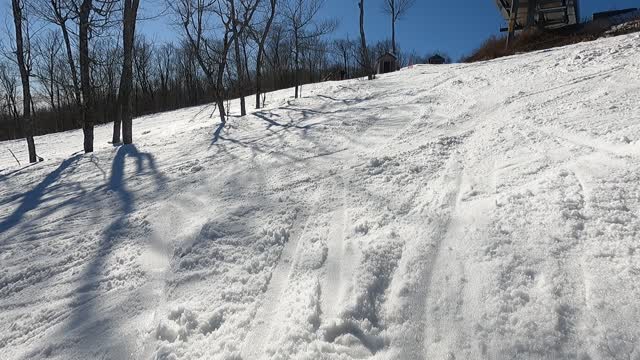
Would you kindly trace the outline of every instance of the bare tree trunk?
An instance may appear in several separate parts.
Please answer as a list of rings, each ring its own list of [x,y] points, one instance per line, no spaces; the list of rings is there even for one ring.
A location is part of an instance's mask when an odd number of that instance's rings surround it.
[[[256,59],[256,109],[258,109],[262,106],[260,104],[260,100],[262,81],[262,65],[264,53],[264,49],[267,38],[272,24],[275,17],[276,11],[277,0],[271,0],[271,11],[265,27],[264,31],[261,36],[259,44],[258,51]]]
[[[226,47],[228,43],[227,36],[225,33],[224,43],[225,48],[219,64],[218,63],[218,68],[214,94],[216,104],[219,111],[220,120],[224,125],[226,122],[226,114],[224,102],[224,73],[226,65],[226,59],[228,51]]]
[[[79,18],[79,57],[82,95],[82,125],[84,137],[84,149],[85,153],[89,153],[93,152],[94,131],[94,124],[91,112],[92,100],[90,77],[90,66],[88,36],[89,38],[89,19],[92,6],[92,0],[83,0],[80,7]]]
[[[246,80],[247,82],[247,86],[251,86],[251,73],[249,67],[249,57],[247,52],[248,42],[248,38],[244,37],[241,43],[242,47],[243,59],[243,67],[245,71]]]
[[[417,0],[385,0],[383,4],[383,11],[391,16],[392,36],[391,43],[392,41],[392,50],[395,55],[397,53],[396,34],[396,24],[398,20],[410,10]]]
[[[240,35],[235,24],[232,26],[234,34],[234,46],[236,62],[236,68],[238,80],[240,101],[240,106],[241,116],[246,116],[246,107],[244,93],[245,79],[243,66],[243,62],[240,50]]]
[[[224,76],[224,70],[226,66],[226,59],[228,51],[228,33],[225,32],[223,43],[224,48],[218,63],[218,71],[214,82],[214,74],[212,69],[207,64],[201,52],[202,34],[202,25],[198,22],[196,35],[196,39],[194,39],[189,31],[189,21],[185,20],[183,24],[187,38],[194,53],[196,62],[204,73],[209,83],[213,86],[214,100],[219,111],[221,122],[226,124],[226,114],[224,106],[224,94],[222,89]],[[201,19],[204,10],[202,6],[199,6],[196,10],[199,14],[196,18]]]
[[[72,81],[73,85],[76,104],[81,105],[81,100],[80,87],[79,85],[77,71],[75,66],[75,62],[73,58],[73,54],[68,30],[65,23],[61,23],[60,26],[63,34],[63,38],[67,54],[67,61],[70,69]]]
[[[29,159],[30,163],[35,163],[37,159],[35,144],[33,136],[33,123],[31,117],[31,96],[29,80],[29,70],[26,63],[25,58],[23,38],[23,16],[22,11],[23,5],[20,0],[12,0],[12,7],[15,27],[16,49],[16,55],[21,77],[23,94],[23,127],[24,135],[26,139],[28,147]]]
[[[343,53],[343,60],[344,74],[347,78],[349,73],[348,64],[348,60],[347,55],[348,57],[346,50]],[[339,80],[344,80],[344,79],[341,75],[341,79]]]
[[[230,2],[231,18],[232,22],[231,27],[233,38],[236,62],[236,68],[239,86],[240,104],[240,110],[241,116],[246,116],[246,106],[244,93],[247,82],[250,76],[245,76],[245,72],[242,54],[240,50],[240,46],[241,38],[248,23],[242,25],[240,20],[236,11],[235,0]],[[258,3],[256,2],[256,8]],[[239,30],[238,26],[241,26]],[[251,13],[252,16],[253,11]]]
[[[116,115],[114,119],[112,138],[112,144],[119,144],[121,141],[120,135],[121,133],[122,120],[123,116],[122,101],[121,95],[119,95],[118,98],[118,105],[116,111]],[[122,89],[119,90],[122,91]]]
[[[373,77],[367,45],[364,27],[364,0],[360,0],[359,5],[360,10],[360,14],[359,21],[360,25],[361,51],[360,51],[362,66],[364,67],[368,77],[370,81]]]
[[[513,0],[510,13],[510,19],[508,27],[508,34],[506,44],[507,51],[510,47],[513,41],[516,29],[516,25],[518,14],[519,4],[519,0]]]
[[[295,60],[294,58],[295,66],[295,72],[294,76],[295,88],[295,98],[297,99],[299,96],[299,87],[300,81],[299,77],[300,73],[299,56],[299,41],[297,31],[296,31],[294,37],[295,35]]]
[[[49,96],[50,105],[52,109],[54,112],[58,110],[57,109],[55,99],[54,88],[55,90],[55,85],[53,77],[53,70],[50,74],[51,76],[49,81],[49,85],[50,89]]]
[[[124,0],[123,33],[123,49],[124,53],[123,60],[123,69],[121,75],[119,94],[120,115],[114,123],[113,143],[119,142],[120,120],[122,121],[122,136],[124,144],[132,144],[132,125],[131,94],[133,83],[132,63],[133,61],[133,45],[135,37],[135,30],[139,0]]]
[[[69,30],[66,25],[66,24],[69,19],[69,14],[64,14],[65,10],[66,2],[64,1],[49,0],[50,10],[54,13],[49,20],[58,26],[59,26],[62,34],[66,52],[66,58],[71,76],[73,87],[73,93],[75,97],[74,101],[80,108],[81,102],[81,94],[77,71],[75,64]],[[47,9],[42,10],[46,13]]]
[[[56,90],[57,104],[58,112],[60,113],[61,108],[60,91],[60,87],[59,83],[57,84],[56,85]],[[64,131],[65,130],[64,125],[64,118],[58,114],[57,118],[59,122],[60,130],[60,131]]]
[[[392,15],[392,50],[394,55],[398,55],[396,53],[396,37],[395,26],[396,18],[395,20],[395,15]]]

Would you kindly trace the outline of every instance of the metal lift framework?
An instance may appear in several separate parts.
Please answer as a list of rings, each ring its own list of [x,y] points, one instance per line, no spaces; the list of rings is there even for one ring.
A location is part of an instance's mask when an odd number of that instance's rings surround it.
[[[515,31],[532,27],[536,27],[548,29],[555,29],[579,23],[579,11],[578,0],[495,0],[500,11],[508,24],[508,28],[501,28],[501,31],[508,31],[508,44],[512,39]]]

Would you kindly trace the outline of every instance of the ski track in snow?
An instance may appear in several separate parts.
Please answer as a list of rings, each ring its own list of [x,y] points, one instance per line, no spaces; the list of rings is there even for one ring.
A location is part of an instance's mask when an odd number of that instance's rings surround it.
[[[347,192],[347,185],[343,176],[337,175],[334,189],[332,192],[336,197],[335,203],[338,207],[335,211],[329,223],[331,227],[327,240],[327,254],[325,279],[323,283],[322,290],[323,301],[322,304],[323,318],[329,320],[339,316],[336,312],[343,297],[345,289],[341,288],[347,283],[343,279],[342,269],[350,259],[345,259],[345,239],[346,229],[348,224],[346,220]]]
[[[325,359],[640,359],[640,104],[640,36],[635,34],[474,64],[438,66],[418,65],[371,81],[357,80],[305,85],[302,99],[290,99],[291,89],[268,94],[267,107],[243,117],[234,117],[222,128],[207,105],[135,119],[136,147],[111,147],[109,125],[96,127],[96,153],[89,155],[74,153],[83,138],[80,130],[35,139],[44,163],[18,167],[7,149],[24,159],[26,147],[21,141],[0,142],[0,352],[3,359],[55,358],[252,359],[320,358]],[[232,101],[232,116],[239,106]]]

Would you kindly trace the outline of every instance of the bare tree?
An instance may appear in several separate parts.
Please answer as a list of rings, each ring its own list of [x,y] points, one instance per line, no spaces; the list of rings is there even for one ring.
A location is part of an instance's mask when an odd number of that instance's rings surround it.
[[[15,123],[15,117],[12,116],[12,107],[10,101],[9,95],[5,88],[4,79],[3,75],[5,71],[4,64],[0,63],[0,138],[13,139],[17,138],[17,127]]]
[[[26,139],[28,147],[29,159],[30,163],[36,162],[37,158],[33,134],[33,123],[31,117],[31,108],[32,104],[30,84],[31,64],[31,57],[28,22],[23,12],[24,8],[24,3],[20,0],[12,0],[12,7],[15,30],[15,39],[16,47],[15,52],[19,69],[22,84],[23,100],[23,123],[24,135]],[[22,32],[26,33],[26,42]]]
[[[315,41],[323,35],[330,33],[335,29],[337,23],[331,20],[318,22],[317,17],[318,13],[324,4],[324,0],[290,0],[286,5],[284,13],[291,34],[293,38],[293,44],[295,71],[295,98],[298,98],[300,94],[300,73],[301,69],[300,58],[303,52]]]
[[[177,49],[171,44],[165,44],[158,49],[155,53],[154,59],[155,71],[157,75],[158,85],[160,97],[160,110],[166,110],[168,107],[170,82],[173,76],[175,77],[176,66],[175,62],[177,54]]]
[[[93,7],[92,0],[82,0],[79,10],[79,51],[80,79],[82,95],[82,126],[84,137],[84,149],[85,153],[93,152],[94,126],[93,118],[90,113],[92,104],[92,96],[90,74],[89,41],[90,25],[90,15]]]
[[[264,54],[265,48],[265,44],[268,37],[275,17],[278,0],[269,0],[269,4],[270,4],[268,16],[266,18],[266,23],[264,28],[262,29],[260,38],[258,42],[258,50],[256,56],[256,109],[259,109],[261,107],[260,102],[260,98],[262,90],[262,71]]]
[[[257,8],[259,0],[179,0],[170,2],[169,6],[177,16],[180,25],[183,29],[187,41],[191,46],[199,65],[212,86],[216,103],[222,124],[226,122],[224,77],[227,66],[229,51],[237,36],[242,33],[249,24]],[[220,25],[220,39],[214,40],[215,34],[204,33],[212,27],[206,26],[213,21],[213,16],[217,16],[217,21]]]
[[[94,108],[93,113],[96,118],[96,122],[109,122],[118,117],[118,89],[122,66],[122,50],[119,44],[112,45],[113,39],[107,37],[97,39],[93,44],[91,53],[92,67],[91,72],[92,88],[92,92]]]
[[[4,107],[6,107],[6,111],[13,120],[13,137],[14,139],[18,138],[18,130],[21,129],[17,101],[17,87],[18,89],[17,78],[11,72],[7,65],[3,63],[0,63],[0,85],[4,93]]]
[[[62,44],[59,35],[56,31],[49,30],[35,42],[35,49],[37,56],[35,63],[34,75],[42,86],[45,92],[51,109],[55,111],[58,107],[56,99],[56,94],[59,88],[58,64],[60,52],[62,48]]]
[[[373,74],[370,57],[368,51],[364,27],[364,0],[360,0],[359,4],[359,16],[360,38],[360,65],[364,68],[369,80],[373,79]]]
[[[96,0],[96,6],[94,6],[93,0],[82,0],[77,12],[78,22],[80,81],[82,99],[81,110],[82,127],[84,136],[84,149],[85,153],[93,152],[94,130],[95,121],[93,112],[94,102],[91,78],[91,62],[89,44],[90,36],[104,28],[109,26],[109,17],[116,2],[115,0]]]
[[[401,17],[405,15],[411,7],[415,4],[415,0],[383,0],[383,11],[391,17],[392,33],[392,50],[395,55],[396,53],[396,23]]]
[[[291,2],[290,6],[298,15],[308,13],[297,9],[314,9],[319,2],[311,0],[171,0],[171,5],[185,11],[180,23],[185,40],[176,44],[158,45],[134,34],[132,62],[132,88],[129,95],[132,117],[150,113],[203,104],[214,99],[221,112],[221,120],[226,121],[227,98],[243,95],[256,75],[257,90],[257,106],[264,106],[263,92],[298,86],[298,97],[301,84],[326,79],[342,67],[355,70],[354,74],[365,73],[353,66],[360,56],[346,51],[350,46],[345,39],[335,43],[345,45],[341,52],[336,50],[320,36],[332,28],[333,23],[314,17],[299,16],[295,18],[297,38],[287,17],[285,1]],[[124,6],[124,0],[29,0],[31,15],[37,7],[43,24],[33,38],[33,76],[38,80],[36,87],[31,79],[30,119],[39,134],[80,128],[87,130],[95,124],[110,122],[119,118],[122,78],[124,52],[121,37],[124,24],[122,17],[110,19],[105,9],[115,2]],[[17,65],[12,63],[0,92],[0,140],[23,136],[22,109]],[[40,97],[49,106],[39,106],[38,112],[33,112],[33,103],[41,105]],[[251,19],[258,8],[262,16],[258,22]],[[299,26],[304,18],[309,20],[306,27]],[[72,75],[76,70],[78,75],[77,86]],[[122,138],[122,124],[116,133]],[[94,144],[87,135],[88,147]],[[15,50],[10,55],[15,64]],[[239,49],[234,49],[237,37]],[[373,48],[369,46],[369,53],[374,54]]]
[[[290,71],[294,66],[289,54],[293,53],[293,47],[292,43],[288,38],[287,29],[283,24],[275,23],[267,39],[264,50],[264,55],[268,68],[267,70],[270,74],[272,88],[279,88],[282,86],[290,86],[294,84],[289,84],[288,75]]]
[[[221,44],[222,46],[218,64],[216,89],[223,90],[223,78],[226,67],[228,54],[231,44],[234,43],[236,47],[237,64],[241,64],[241,57],[239,53],[239,38],[250,24],[259,4],[260,0],[218,0],[218,6],[214,8],[214,12],[218,15],[220,21],[224,27],[224,32]],[[241,86],[244,76],[242,65],[238,65],[237,71]],[[224,107],[221,108],[222,100],[218,105],[220,111],[221,121],[225,121]],[[246,110],[244,107],[244,98],[241,98],[242,106],[243,107],[241,115],[246,115]],[[224,97],[222,92],[219,97],[221,101]]]
[[[186,100],[184,94],[188,94],[192,102],[187,102],[190,104],[197,104],[202,103],[206,87],[205,84],[212,86],[214,83],[211,76],[203,70],[197,58],[196,52],[190,41],[184,41],[179,49],[178,55],[176,61],[176,79],[178,83],[177,89],[182,101]],[[209,92],[213,93],[213,89]]]
[[[42,19],[56,26],[60,29],[63,39],[66,55],[69,73],[71,77],[73,88],[73,92],[75,103],[79,106],[81,102],[80,88],[76,66],[68,23],[77,17],[77,5],[71,0],[41,0],[37,1],[29,1],[34,12]]]
[[[350,71],[350,67],[349,65],[354,45],[352,41],[348,39],[337,39],[333,41],[332,46],[333,50],[342,62],[342,71],[344,71],[344,75],[348,78]]]
[[[241,29],[239,22],[236,20],[239,18],[237,14],[238,10],[234,5],[233,9],[234,13],[231,14],[232,20],[230,25],[234,39],[233,43],[234,45],[234,54],[239,91],[240,99],[240,108],[241,116],[246,116],[246,106],[244,94],[244,87],[246,83],[245,78],[245,62],[241,52],[241,48],[240,44],[242,40],[241,38],[245,29],[243,26]]]
[[[133,84],[132,65],[134,41],[135,37],[135,29],[139,4],[139,0],[124,0],[123,19],[123,66],[121,76],[119,94],[119,100],[120,116],[117,116],[114,122],[113,141],[114,144],[119,142],[120,132],[120,121],[122,121],[122,138],[124,144],[132,144],[132,126],[131,95]]]
[[[152,82],[152,76],[153,44],[143,36],[139,36],[134,43],[133,55],[134,75],[135,81],[138,85],[147,101],[152,102],[154,101],[154,92]]]
[[[131,102],[130,95],[132,88],[132,59],[133,43],[135,36],[135,29],[137,18],[137,13],[139,5],[139,0],[125,0],[123,23],[123,41],[124,59],[120,89],[120,101],[122,114],[123,128],[123,140],[124,144],[132,144],[132,125]]]

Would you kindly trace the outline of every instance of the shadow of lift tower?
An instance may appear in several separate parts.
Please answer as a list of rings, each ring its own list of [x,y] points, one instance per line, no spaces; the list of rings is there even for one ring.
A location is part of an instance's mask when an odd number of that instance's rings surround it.
[[[546,29],[555,29],[567,26],[574,25],[579,23],[579,0],[495,0],[498,7],[503,17],[508,24],[508,28],[501,28],[502,32],[508,32],[507,43],[507,49],[513,40],[514,35],[516,31],[522,30],[534,27]]]

